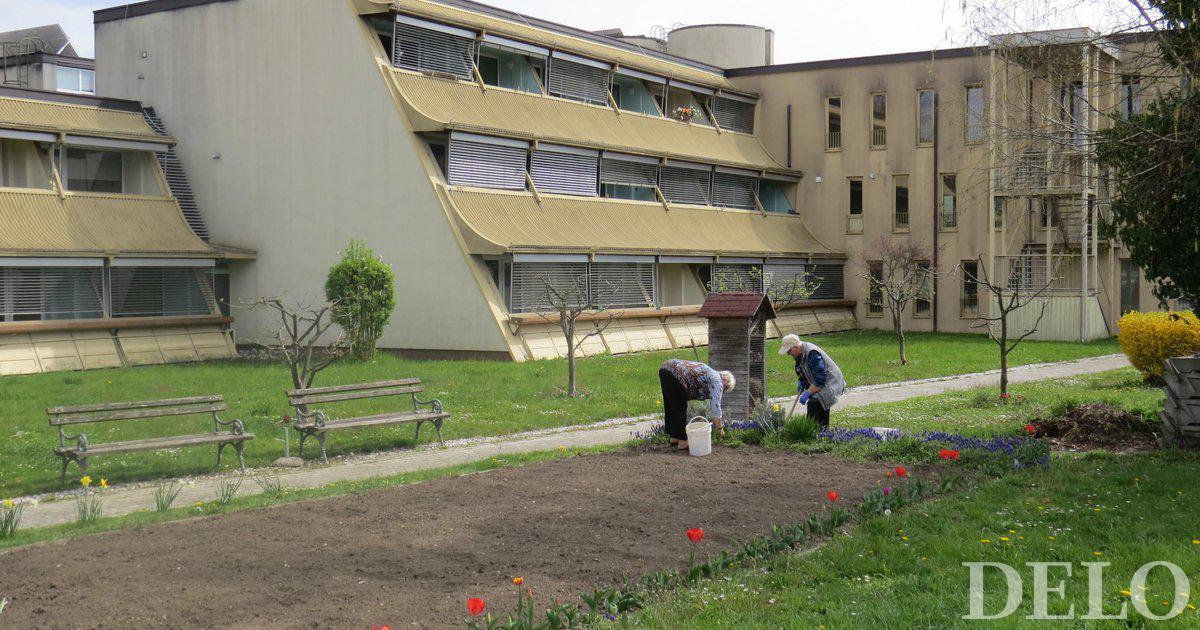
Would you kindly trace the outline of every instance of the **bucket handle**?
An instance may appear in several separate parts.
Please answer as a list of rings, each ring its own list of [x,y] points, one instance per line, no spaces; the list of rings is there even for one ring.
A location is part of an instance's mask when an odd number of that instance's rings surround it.
[[[703,416],[697,416],[688,421],[688,426],[699,421],[700,422],[710,423],[707,417]]]

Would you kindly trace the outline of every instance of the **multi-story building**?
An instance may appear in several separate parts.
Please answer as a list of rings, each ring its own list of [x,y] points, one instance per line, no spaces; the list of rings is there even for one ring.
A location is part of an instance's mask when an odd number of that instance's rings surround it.
[[[184,361],[231,356],[235,350],[227,316],[219,312],[214,290],[216,260],[250,254],[224,251],[200,238],[205,228],[197,215],[184,216],[189,204],[174,154],[175,140],[164,133],[153,116],[136,102],[13,88],[0,88],[0,375]]]
[[[778,320],[772,334],[883,326],[881,303],[868,282],[878,237],[918,239],[930,247],[930,288],[905,318],[913,329],[966,332],[993,306],[969,276],[984,271],[1024,287],[1048,283],[1041,336],[1074,339],[1110,334],[1122,310],[1155,305],[1116,244],[1098,239],[1093,227],[1104,205],[1103,186],[1088,148],[1072,139],[1104,124],[1105,116],[1077,105],[1120,82],[1122,52],[1085,32],[1011,37],[981,47],[725,70],[739,59],[771,59],[771,31],[737,25],[685,30],[679,47],[704,51],[705,63],[675,56],[643,43],[584,31],[465,0],[153,0],[96,12],[98,82],[111,94],[151,104],[186,142],[179,148],[215,240],[258,252],[256,260],[228,261],[231,304],[277,295],[319,302],[325,273],[351,239],[362,239],[396,269],[399,305],[380,345],[416,353],[488,355],[518,360],[562,355],[563,338],[547,308],[553,291],[607,311],[585,318],[584,326],[607,326],[583,351],[616,353],[704,344],[704,327],[694,314],[715,279],[774,286],[807,276],[817,289]],[[1032,99],[1056,105],[1063,115],[1018,128],[1015,104]],[[239,340],[264,339],[275,328],[262,312],[238,312]]]
[[[0,33],[0,86],[83,94],[96,94],[94,60],[79,55],[59,24],[49,25]]]

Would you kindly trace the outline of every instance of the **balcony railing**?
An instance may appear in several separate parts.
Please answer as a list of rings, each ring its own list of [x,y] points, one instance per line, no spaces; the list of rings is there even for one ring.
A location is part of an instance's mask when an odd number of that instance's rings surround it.
[[[861,234],[863,230],[863,216],[860,214],[852,214],[847,216],[847,233],[852,234]]]
[[[886,146],[887,140],[887,131],[885,127],[876,127],[872,129],[871,142],[871,146],[874,148],[882,147]]]
[[[906,231],[909,229],[909,213],[906,211],[898,211],[894,213],[894,221],[893,230]]]
[[[841,131],[832,132],[827,132],[827,138],[826,149],[841,149],[842,145]]]
[[[962,297],[960,301],[960,315],[966,317],[972,317],[978,314],[979,297],[977,293],[973,294],[967,294]]]

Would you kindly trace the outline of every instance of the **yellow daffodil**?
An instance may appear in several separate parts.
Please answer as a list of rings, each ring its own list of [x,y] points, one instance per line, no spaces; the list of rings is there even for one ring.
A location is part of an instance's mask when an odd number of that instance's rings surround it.
[[[11,499],[6,499],[4,502],[4,506],[10,509],[14,507],[14,501]]]
[[[1190,609],[1193,610],[1197,610],[1197,607],[1193,604],[1190,603],[1186,606]]]
[[[100,481],[100,486],[103,490],[108,488],[108,484],[107,479],[102,478]]]
[[[1014,534],[1017,532],[1015,530],[1011,529],[1007,531],[1009,532],[1007,533]]]
[[[1007,537],[1000,537],[999,540],[1003,542],[1008,542],[1011,540]]]
[[[1127,589],[1122,589],[1124,590],[1120,591],[1122,595],[1126,596],[1130,596],[1133,594]]]
[[[1102,556],[1102,552],[1098,551],[1093,551],[1094,555],[1098,557],[1101,556]]]
[[[773,411],[780,411],[780,406],[778,405],[774,405],[773,407]]]
[[[1050,540],[1056,540],[1056,536],[1051,535],[1047,537]]]
[[[91,485],[92,481],[91,477],[84,475],[80,480],[81,485],[84,487],[88,487]]]
[[[988,539],[982,539],[981,538],[980,543],[985,544],[989,544],[992,542]]]
[[[901,539],[905,541],[908,541],[909,539],[909,537],[907,536],[901,536]]]
[[[1193,545],[1200,545],[1200,539],[1196,539],[1192,540],[1192,542]]]
[[[198,509],[202,507],[203,503],[204,502],[198,501],[193,505]]]

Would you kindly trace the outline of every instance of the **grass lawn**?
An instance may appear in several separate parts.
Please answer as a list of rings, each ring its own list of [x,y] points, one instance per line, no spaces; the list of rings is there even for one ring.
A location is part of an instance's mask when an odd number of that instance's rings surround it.
[[[1030,470],[988,483],[951,497],[919,504],[890,516],[868,519],[847,535],[808,555],[791,554],[754,569],[742,571],[655,603],[635,616],[636,625],[671,628],[760,627],[766,628],[955,627],[981,623],[960,619],[969,613],[969,573],[963,562],[1006,562],[1022,576],[1024,601],[1015,614],[997,623],[1004,627],[1045,627],[1047,622],[1024,619],[1033,612],[1033,576],[1027,562],[1072,562],[1072,578],[1060,568],[1051,570],[1049,585],[1066,580],[1066,601],[1050,594],[1048,612],[1063,615],[1073,603],[1078,617],[1088,613],[1087,562],[1109,562],[1101,591],[1105,614],[1115,614],[1125,601],[1132,625],[1144,625],[1130,598],[1142,596],[1153,614],[1164,615],[1174,598],[1173,582],[1165,568],[1152,571],[1144,592],[1129,586],[1134,572],[1145,563],[1164,560],[1177,564],[1192,581],[1190,604],[1168,627],[1197,627],[1200,602],[1200,541],[1196,505],[1200,497],[1194,478],[1200,458],[1169,453],[1133,456],[1094,455],[1075,458],[1056,458],[1049,469]],[[995,614],[1003,608],[1007,588],[997,569],[985,574],[984,614]],[[1078,622],[1093,627],[1125,627],[1127,622]]]
[[[58,460],[50,452],[58,441],[43,412],[47,406],[151,399],[218,393],[225,395],[230,408],[223,418],[241,418],[256,437],[246,448],[247,465],[264,466],[283,454],[283,433],[277,421],[289,411],[283,391],[291,385],[286,370],[279,364],[242,360],[206,363],[0,378],[0,497],[64,489],[58,481]],[[579,384],[588,391],[584,397],[570,399],[561,394],[567,368],[562,360],[518,364],[481,361],[411,361],[383,355],[370,364],[343,362],[319,375],[318,386],[409,377],[424,379],[430,396],[440,397],[453,417],[445,425],[446,439],[511,433],[655,412],[661,398],[655,372],[661,361],[670,356],[691,358],[691,351],[588,358],[579,363]],[[909,366],[898,366],[894,341],[889,332],[863,331],[811,337],[838,361],[852,386],[973,372],[995,368],[995,346],[983,336],[910,333]],[[210,472],[215,461],[213,448],[194,448],[171,452],[145,452],[94,459],[91,474],[114,483]],[[1115,339],[1083,344],[1071,342],[1026,342],[1011,356],[1014,365],[1081,358],[1119,352]],[[395,448],[413,444],[411,426],[333,433],[327,441],[331,455]],[[177,422],[130,421],[88,427],[89,440],[96,443],[205,430],[212,424],[193,418],[186,427]],[[783,396],[795,390],[791,359],[771,352],[769,367],[770,394]],[[384,411],[405,403],[399,399],[382,403],[344,404],[334,409],[334,416]],[[424,443],[433,437],[427,427],[420,438]]]

